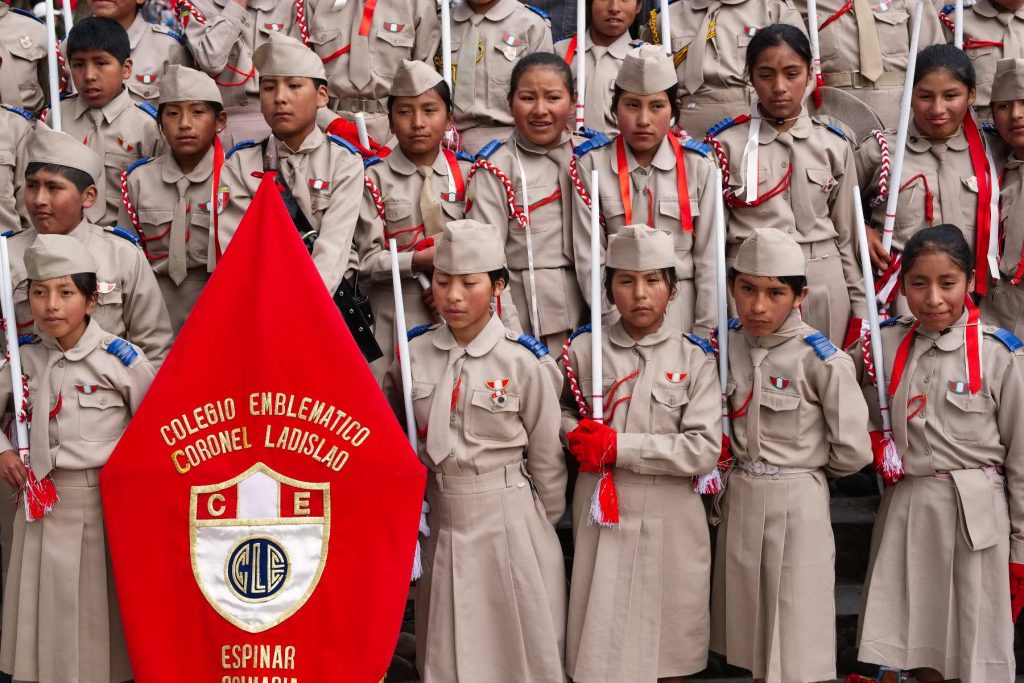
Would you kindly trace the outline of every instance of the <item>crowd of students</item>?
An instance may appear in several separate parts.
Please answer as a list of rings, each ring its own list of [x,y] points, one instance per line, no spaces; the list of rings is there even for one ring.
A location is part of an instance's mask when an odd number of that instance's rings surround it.
[[[0,4],[0,211],[9,242],[19,338],[29,397],[31,470],[0,435],[0,479],[18,489],[32,477],[55,482],[62,500],[37,522],[3,509],[5,576],[0,670],[23,682],[124,682],[132,677],[105,553],[97,476],[231,240],[265,172],[273,169],[327,290],[366,294],[382,356],[369,365],[400,419],[410,392],[420,458],[427,470],[423,570],[416,597],[417,666],[424,681],[675,681],[706,668],[709,649],[763,681],[823,681],[835,678],[834,542],[827,481],[875,464],[885,481],[861,612],[859,659],[880,666],[880,681],[1009,681],[1014,677],[1013,623],[1024,602],[1024,342],[1024,220],[1017,202],[1024,184],[1024,0],[965,1],[962,49],[953,46],[955,7],[920,1],[675,0],[667,23],[637,0],[590,0],[584,33],[553,37],[543,12],[514,0],[468,0],[451,7],[451,73],[442,73],[440,12],[434,2],[178,0],[178,31],[143,22],[137,0],[93,0],[93,15],[76,23],[59,47],[67,95],[47,105],[46,32],[34,18]],[[389,243],[397,240],[413,385],[401,386]],[[715,226],[719,205],[724,213],[729,329],[718,329]],[[569,582],[553,525],[566,513],[569,473],[574,552]],[[865,106],[873,121],[855,121],[817,104],[829,89]],[[864,210],[875,286],[864,291],[857,210]],[[900,98],[913,66],[905,149],[898,179]],[[866,320],[880,306],[882,358],[873,359]],[[590,253],[593,205],[600,204],[599,263]],[[580,62],[585,60],[583,128],[575,127]],[[888,418],[901,469],[885,459]],[[0,402],[10,404],[13,386],[6,371],[0,378]],[[591,310],[604,320],[598,344],[591,337]],[[889,389],[882,406],[874,382],[880,369]],[[920,12],[919,53],[907,49]],[[604,285],[598,301],[589,288],[595,269]],[[718,468],[722,486],[698,485]]]

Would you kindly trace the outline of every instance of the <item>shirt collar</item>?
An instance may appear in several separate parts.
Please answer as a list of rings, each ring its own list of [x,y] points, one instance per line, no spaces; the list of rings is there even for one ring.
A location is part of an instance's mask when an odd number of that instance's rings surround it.
[[[274,137],[274,140],[277,146],[278,158],[282,160],[294,154],[300,154],[307,153],[319,147],[326,139],[324,134],[319,127],[314,125],[313,129],[303,140],[298,149],[293,150],[281,140]]]
[[[132,23],[127,30],[130,41],[130,46],[132,51],[136,50],[143,36],[149,25],[144,19],[142,15],[141,6]]]
[[[617,60],[623,60],[631,48],[632,39],[628,31],[616,39],[613,43],[606,47],[607,53]],[[590,30],[587,31],[587,41],[586,50],[589,51],[594,47],[591,38]]]
[[[989,18],[994,18],[1000,15],[1012,14],[1014,17],[1024,19],[1024,7],[1012,13],[997,7],[989,0],[977,0],[972,9],[982,16]]]
[[[63,355],[67,359],[73,361],[81,360],[100,344],[106,335],[94,318],[90,318],[82,336],[72,349],[63,350],[56,339],[40,332],[40,338],[44,346]]]
[[[654,346],[674,335],[671,327],[665,319],[662,324],[655,332],[645,336],[639,340],[634,340],[625,328],[620,316],[609,328],[609,340],[614,344],[622,348],[631,348],[635,346]]]
[[[782,133],[789,133],[793,138],[806,139],[810,135],[813,125],[806,109],[807,108],[803,108],[792,126],[786,131],[778,131],[767,119],[763,119],[760,127],[758,143],[763,145],[773,143]]]
[[[500,0],[497,4],[484,14],[484,19],[497,22],[509,17],[517,7],[519,0]],[[474,13],[468,3],[457,3],[452,11],[453,19],[457,21],[467,21]]]
[[[794,310],[788,316],[779,329],[768,335],[758,337],[744,333],[751,347],[769,348],[773,348],[788,340],[798,336],[803,337],[810,329],[801,318],[800,313]]]
[[[930,139],[922,135],[912,117],[911,119],[908,131],[907,142],[907,146],[914,151],[918,153],[922,153],[926,152],[932,148],[933,144],[943,144],[948,148],[955,151],[962,151],[968,148],[967,140],[963,130],[963,125],[961,125],[953,136],[946,140],[935,143]]]
[[[105,122],[108,124],[112,122],[124,111],[133,104],[126,88],[122,86],[120,93],[116,96],[101,109]],[[74,103],[74,117],[77,119],[86,115],[91,108],[81,96],[75,98]]]
[[[965,329],[967,324],[968,312],[966,306],[961,316],[954,325],[940,332],[935,332],[928,330],[924,327],[919,325],[916,330],[919,335],[931,341],[935,346],[944,351],[952,351],[957,349],[965,344]]]
[[[187,177],[191,183],[200,183],[205,181],[212,174],[213,168],[213,160],[214,150],[212,146],[192,171],[187,174],[183,173],[172,153],[168,151],[164,156],[164,162],[162,166],[161,174],[162,180],[168,183],[174,184],[183,177]]]
[[[506,336],[506,328],[496,314],[492,314],[485,327],[465,348],[466,354],[475,357],[481,357],[491,351],[501,339]],[[433,343],[436,348],[443,350],[450,350],[459,346],[447,325],[442,325],[434,336]]]

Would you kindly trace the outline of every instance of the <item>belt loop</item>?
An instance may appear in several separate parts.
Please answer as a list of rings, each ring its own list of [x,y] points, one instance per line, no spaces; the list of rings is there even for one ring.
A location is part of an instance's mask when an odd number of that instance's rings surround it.
[[[440,492],[445,493],[446,491],[444,481],[444,474],[439,472],[434,473],[435,482],[439,491]]]

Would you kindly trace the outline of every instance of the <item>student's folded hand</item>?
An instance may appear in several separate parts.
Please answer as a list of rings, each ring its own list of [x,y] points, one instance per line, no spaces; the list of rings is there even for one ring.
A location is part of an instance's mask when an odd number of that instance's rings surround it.
[[[617,457],[617,432],[602,423],[589,419],[583,419],[573,431],[569,432],[566,436],[570,451],[579,463],[581,471],[591,472],[600,470],[604,466],[615,464]]]

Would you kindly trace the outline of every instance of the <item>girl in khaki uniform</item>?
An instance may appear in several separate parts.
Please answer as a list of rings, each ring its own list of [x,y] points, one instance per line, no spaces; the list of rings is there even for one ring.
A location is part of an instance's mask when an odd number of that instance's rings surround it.
[[[897,295],[899,262],[896,257],[910,237],[923,228],[942,223],[959,226],[976,255],[981,278],[987,285],[989,268],[985,255],[990,249],[994,251],[997,237],[990,221],[994,183],[986,157],[986,141],[969,112],[977,93],[975,71],[965,53],[949,45],[933,45],[918,53],[911,106],[911,116],[901,177],[898,182],[889,176],[890,158],[895,156],[896,131],[892,130],[867,138],[860,144],[855,155],[858,179],[864,198],[873,208],[867,220],[872,229],[867,232],[870,253],[873,264],[885,273],[881,280],[893,301]],[[883,250],[881,236],[888,194],[893,191],[899,192],[892,242],[893,256]],[[897,301],[897,309],[906,313],[903,303]]]
[[[564,59],[572,70],[574,77],[578,74],[577,60],[586,58],[585,109],[584,125],[591,129],[604,132],[608,136],[618,135],[619,131],[611,106],[616,76],[628,51],[641,45],[643,41],[633,41],[628,29],[642,10],[641,0],[596,0],[590,3],[590,20],[585,38],[586,46],[578,46],[578,34],[559,41],[554,45],[554,52]]]
[[[973,287],[973,261],[968,244],[955,226],[944,225],[920,231],[906,243],[901,283],[912,316],[897,318],[881,330],[885,360],[871,365],[884,368],[892,414],[893,436],[906,476],[885,491],[876,521],[861,614],[859,660],[904,669],[917,669],[916,680],[1009,681],[1014,678],[1013,623],[1024,597],[1024,487],[1024,421],[1020,420],[1024,396],[1024,356],[1021,341],[1004,329],[978,325],[978,310],[964,301]],[[864,371],[861,380],[873,406],[877,404],[872,378]],[[877,429],[881,419],[874,407],[871,420]]]
[[[374,335],[385,355],[370,365],[379,382],[390,365],[397,342],[395,326],[389,239],[396,238],[402,279],[406,322],[410,329],[434,321],[427,290],[420,283],[429,281],[434,251],[433,238],[439,235],[445,223],[463,218],[466,184],[470,163],[466,155],[440,148],[445,132],[452,127],[452,103],[448,87],[439,74],[424,62],[402,60],[394,79],[389,98],[389,117],[398,145],[386,158],[368,163],[359,223],[356,228],[355,245],[360,255],[360,275],[367,284],[364,288],[374,313]]]
[[[724,120],[709,130],[707,141],[715,148],[723,176],[725,202],[728,208],[727,257],[734,258],[739,246],[759,228],[774,228],[791,236],[802,247],[807,263],[808,295],[801,312],[808,325],[825,333],[836,344],[843,342],[849,327],[859,336],[859,320],[850,326],[851,318],[864,319],[866,302],[853,240],[855,219],[851,188],[856,181],[852,150],[841,130],[810,117],[803,102],[812,80],[810,46],[805,35],[792,26],[778,24],[759,30],[746,51],[747,68],[758,100],[752,114]]]
[[[496,683],[559,683],[564,680],[563,659],[566,600],[564,566],[553,524],[562,516],[567,472],[558,438],[561,377],[546,349],[534,338],[509,332],[489,309],[507,278],[502,240],[496,227],[465,220],[447,224],[436,246],[433,279],[436,305],[445,323],[420,332],[409,344],[413,383],[412,394],[420,458],[429,471],[427,489],[430,535],[426,542],[416,604],[417,665],[424,682],[485,681]],[[401,374],[397,360],[385,378],[384,388],[393,405],[401,406]]]
[[[708,157],[710,148],[692,139],[682,139],[670,130],[671,119],[678,115],[676,73],[665,52],[654,45],[645,45],[628,53],[616,79],[613,107],[622,133],[612,142],[593,140],[578,146],[569,168],[573,188],[573,236],[575,243],[577,280],[588,300],[591,268],[602,264],[590,264],[592,170],[599,171],[602,242],[628,224],[647,224],[673,236],[677,296],[669,303],[669,323],[678,330],[705,336],[714,324],[714,253],[711,241],[716,187],[713,166]],[[615,317],[614,309],[606,307],[606,314]]]
[[[1003,168],[1000,180],[1000,234],[1002,242],[1000,264],[1000,279],[993,282],[989,293],[981,302],[982,318],[987,323],[1007,328],[1016,335],[1024,335],[1024,220],[1024,59],[1003,59],[998,61],[992,91],[992,113],[1000,136],[1010,147],[1012,151]]]
[[[572,267],[575,259],[569,197],[572,191],[566,169],[572,156],[573,137],[567,130],[568,119],[576,101],[571,74],[564,61],[549,52],[526,56],[514,68],[507,98],[517,126],[506,144],[492,143],[481,152],[469,175],[466,208],[466,217],[501,227],[510,274],[511,308],[503,298],[500,315],[512,330],[524,330],[540,339],[551,349],[560,349],[568,335],[579,326],[584,310],[583,298]]]
[[[744,69],[748,65],[747,50],[752,38],[767,25],[782,23],[789,24],[805,32],[804,23],[791,0],[690,0],[669,5],[672,52],[678,75],[680,104],[679,125],[695,138],[702,138],[713,125],[732,112],[749,110],[752,92]],[[640,35],[644,40],[662,45],[660,9],[651,13],[649,22]]]
[[[603,423],[593,421],[583,397],[593,395],[590,327],[583,328],[563,351],[568,382],[562,393],[562,429],[580,468],[573,499],[574,554],[567,639],[567,671],[576,683],[677,681],[706,667],[709,629],[710,543],[704,508],[691,479],[713,468],[721,451],[720,394],[712,348],[706,340],[677,331],[664,316],[671,297],[675,295],[673,244],[671,236],[643,225],[627,226],[609,239],[605,276],[606,296],[616,307],[621,317],[602,333],[603,385],[608,407]],[[610,529],[587,520],[602,466],[612,468],[620,515],[619,527]]]
[[[452,52],[454,117],[456,128],[461,137],[461,149],[476,155],[491,139],[505,140],[511,132],[514,122],[509,106],[509,83],[515,63],[527,54],[552,51],[553,46],[549,22],[546,13],[516,0],[467,0],[454,6],[452,10],[451,48]]]
[[[733,422],[732,450],[734,462],[719,500],[721,523],[717,540],[713,585],[711,650],[724,654],[730,663],[750,670],[756,680],[773,682],[834,680],[835,676],[834,543],[829,514],[829,489],[826,478],[852,474],[871,462],[866,405],[857,392],[855,370],[849,356],[800,319],[799,309],[807,294],[803,250],[787,235],[773,228],[758,229],[740,246],[729,276],[729,286],[739,314],[739,323],[729,334],[728,404]]]
[[[14,518],[14,546],[4,594],[0,668],[17,680],[44,683],[118,683],[132,679],[115,590],[107,556],[98,476],[133,414],[137,410],[156,372],[139,348],[104,331],[89,315],[96,308],[97,263],[73,236],[40,235],[26,253],[31,307],[41,334],[21,347],[22,364],[28,381],[28,404],[32,422],[29,436],[32,469],[37,478],[52,477],[61,500],[43,517],[28,524],[20,511]],[[0,434],[0,475],[11,487],[20,488],[26,480],[26,469],[6,437]],[[0,380],[0,398],[5,405],[12,399],[10,372],[5,372]]]
[[[219,90],[206,73],[171,64],[164,74],[160,90],[158,122],[170,151],[158,157],[139,160],[122,174],[123,209],[119,219],[119,225],[133,226],[140,237],[142,247],[154,271],[169,312],[175,335],[180,331],[214,268],[219,254],[218,220],[226,195],[222,192],[213,193],[215,184],[218,188],[224,154],[218,138],[226,123]]]

